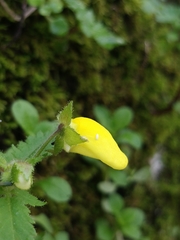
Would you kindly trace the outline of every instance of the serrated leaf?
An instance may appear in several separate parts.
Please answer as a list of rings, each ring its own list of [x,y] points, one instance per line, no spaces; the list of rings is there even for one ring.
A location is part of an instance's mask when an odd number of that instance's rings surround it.
[[[34,240],[36,234],[35,230],[33,226],[33,221],[29,214],[29,210],[26,205],[28,204],[33,206],[38,205],[43,205],[38,203],[41,202],[25,191],[18,190],[14,190],[11,195],[10,193],[5,194],[5,196],[0,198],[0,224],[1,228],[0,233],[0,239],[13,240]]]
[[[68,201],[71,197],[72,195],[72,191],[71,187],[68,182],[64,179],[59,177],[49,177],[39,182],[39,185],[49,197],[53,200],[57,202],[64,202]]]
[[[13,159],[22,160],[33,159],[34,156],[36,152],[39,148],[46,140],[52,133],[53,132],[48,132],[44,133],[40,132],[35,135],[32,135],[27,138],[25,142],[19,142],[19,145],[18,143],[17,147],[13,145],[12,146],[5,154],[5,157],[8,162],[12,161]],[[42,152],[41,155],[42,156],[44,157],[50,155],[49,151],[52,150],[53,147],[50,142],[50,144],[48,144]],[[35,158],[39,161],[41,159],[37,158],[39,159]]]
[[[14,117],[17,122],[27,134],[32,134],[34,131],[35,126],[38,124],[39,120],[39,115],[35,107],[29,102],[25,100],[18,100],[14,102],[12,106],[12,112]]]
[[[5,169],[7,166],[7,162],[3,153],[1,151],[0,154],[0,168]]]
[[[70,127],[67,127],[65,130],[64,141],[70,146],[76,145],[82,143],[86,141],[86,140],[81,137],[75,130]]]
[[[58,135],[57,137],[56,135],[54,146],[54,153],[53,151],[54,155],[58,155],[63,149],[64,145],[64,140],[62,136]]]
[[[60,112],[57,116],[57,118],[60,124],[62,123],[63,124],[66,126],[69,126],[71,122],[72,116],[73,107],[73,103],[71,100],[68,105],[64,107],[65,108],[61,111]]]

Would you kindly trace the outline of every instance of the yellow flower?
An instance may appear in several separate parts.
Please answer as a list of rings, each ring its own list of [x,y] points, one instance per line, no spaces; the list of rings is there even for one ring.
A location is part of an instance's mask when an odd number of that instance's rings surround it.
[[[111,167],[115,169],[123,169],[127,166],[128,162],[128,160],[126,156],[119,148],[117,144],[108,130],[101,125],[95,121],[91,119],[82,117],[77,117],[79,118],[72,119],[70,126],[72,128],[78,133],[85,139],[87,140],[86,142],[71,146],[70,150],[68,151],[81,154],[90,157],[95,158],[100,160]]]

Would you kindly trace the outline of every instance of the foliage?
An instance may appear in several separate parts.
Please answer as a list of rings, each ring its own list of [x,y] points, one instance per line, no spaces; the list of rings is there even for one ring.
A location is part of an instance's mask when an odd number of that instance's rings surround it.
[[[108,226],[109,224],[107,220],[101,221],[102,220],[97,220],[96,230],[98,239],[108,239],[112,239],[113,235],[121,231],[124,236],[128,236],[132,239],[137,239],[142,235],[141,230],[142,221],[137,219],[144,219],[143,211],[135,208],[124,208],[124,201],[122,198],[116,191],[119,185],[124,187],[125,181],[128,185],[128,178],[126,174],[124,176],[124,180],[121,176],[121,172],[113,172],[108,170],[108,178],[112,180],[112,182],[108,180],[98,183],[99,190],[103,193],[109,194],[109,197],[103,198],[102,201],[102,205],[105,211],[114,215],[114,217],[117,227],[112,229]],[[1,166],[3,167],[5,163],[4,159],[8,160],[10,164],[4,167],[4,172],[2,172],[2,184],[14,183],[17,188],[26,189],[30,188],[31,182],[29,179],[32,173],[27,172],[27,164],[31,164],[34,166],[38,161],[42,161],[42,158],[49,156],[56,144],[57,140],[54,133],[50,135],[48,130],[48,137],[45,137],[45,133],[41,133],[41,137],[38,139],[39,135],[29,131],[30,136],[27,138],[26,142],[22,142],[16,147],[14,146],[3,156],[1,152]],[[72,193],[71,187],[66,180],[58,177],[48,177],[37,182],[35,187],[39,186],[49,198],[56,202],[65,202],[71,199]],[[34,114],[31,115],[30,112],[36,112],[36,119],[38,119],[38,114],[34,107],[24,100],[18,100],[12,104],[13,113],[16,119],[25,131],[29,129],[29,125],[24,123],[26,120],[25,116],[29,115],[29,123],[33,122]],[[45,229],[44,235],[42,235],[43,239],[53,239],[63,238],[68,239],[68,234],[59,232],[56,234],[55,238],[52,235],[53,229],[46,215],[41,214],[32,218]],[[57,116],[60,126],[69,126],[72,118],[72,102],[70,102]],[[5,191],[4,192],[5,197],[1,199],[6,203],[7,196],[9,197],[8,201],[12,207],[14,195],[18,194],[19,191],[12,187],[12,193],[8,196]],[[120,114],[115,114],[113,115],[119,118],[122,114],[127,114],[131,115],[132,113],[129,109],[123,108],[115,112]],[[34,204],[33,206],[40,204],[42,202],[33,202],[34,196],[29,196],[29,202],[24,202],[24,204]],[[132,117],[128,117],[127,122],[124,120],[120,123],[121,129],[130,123]],[[73,137],[70,132],[66,133],[66,127],[65,127],[64,131],[60,131],[60,137],[66,139],[66,134]],[[12,234],[20,235],[21,229],[12,229]],[[13,220],[12,222],[21,221],[21,218],[25,218],[22,211],[18,219]],[[110,235],[105,234],[101,236],[105,225],[107,228],[105,233],[109,230]],[[30,226],[32,233],[32,239],[34,239],[35,233],[31,224]],[[12,209],[11,218],[15,218],[16,213]],[[78,139],[73,141],[73,145],[79,143]],[[24,224],[24,228],[30,233],[30,228],[29,231]],[[37,235],[37,239],[41,239],[41,235]],[[58,137],[59,133],[57,129],[55,132]],[[53,142],[55,140],[54,146],[49,144]],[[113,121],[118,123],[116,117]],[[18,113],[17,109],[20,109],[19,114]],[[22,204],[20,199],[18,203]],[[6,235],[6,239],[10,238]],[[11,159],[18,159],[18,161],[14,160]],[[120,129],[118,126],[116,130]],[[26,210],[26,216],[27,214],[27,207]],[[25,179],[22,178],[22,174]],[[61,148],[63,147],[60,143]],[[25,165],[21,164],[24,162]],[[105,110],[102,106],[101,108]],[[28,192],[26,192],[25,197]],[[26,217],[28,221],[28,216]]]
[[[1,212],[0,216],[1,228],[1,232],[0,234],[2,239],[13,239],[11,240],[20,239],[18,240],[25,239],[33,240],[36,234],[34,229],[32,225],[33,221],[31,217],[29,215],[29,210],[26,205],[35,206],[42,206],[45,204],[44,203],[38,200],[33,196],[29,194],[29,193],[22,190],[14,189],[10,191],[6,189],[3,193],[2,188],[1,191],[4,195],[4,196],[0,198],[0,206]]]
[[[49,22],[36,11],[23,23],[23,28],[19,27],[21,23],[12,21],[4,9],[0,8],[1,28],[0,85],[1,100],[0,105],[0,128],[1,136],[0,140],[1,148],[5,151],[12,143],[16,145],[17,141],[24,139],[24,133],[13,120],[10,110],[10,105],[15,99],[22,98],[26,99],[35,105],[40,113],[40,119],[54,120],[54,114],[59,111],[59,105],[63,105],[71,99],[76,101],[74,115],[82,114],[86,116],[93,116],[92,109],[95,104],[104,105],[112,112],[121,106],[129,106],[134,111],[134,120],[128,128],[139,133],[143,136],[143,146],[141,150],[132,151],[129,164],[132,169],[132,173],[142,169],[148,164],[152,155],[162,149],[162,159],[164,163],[164,169],[157,181],[148,181],[130,184],[125,188],[118,189],[123,195],[128,206],[139,207],[146,212],[147,223],[145,230],[151,238],[160,240],[179,239],[179,218],[178,214],[179,204],[179,131],[179,112],[173,109],[179,97],[179,40],[178,17],[179,1],[141,1],[137,0],[123,1],[106,1],[102,0],[94,2],[86,0],[86,7],[93,10],[97,19],[119,36],[123,36],[126,41],[125,45],[117,47],[113,50],[109,51],[98,46],[94,40],[85,36],[80,29],[76,16],[68,7],[64,8],[62,14],[70,25],[68,35],[58,36],[49,33]],[[55,229],[55,233],[63,229],[67,229],[73,239],[94,239],[93,224],[94,216],[102,214],[98,204],[99,198],[96,187],[96,183],[104,180],[95,166],[82,161],[72,155],[63,155],[59,162],[58,156],[49,161],[37,165],[36,177],[41,178],[52,174],[56,176],[60,174],[73,183],[74,194],[73,200],[70,205],[64,205],[60,207],[53,203],[48,205],[44,210],[48,217],[50,212],[59,213],[60,218],[65,219],[63,223],[52,217],[51,221]],[[21,1],[10,1],[6,1],[13,10],[21,15],[22,11]],[[146,179],[145,170],[141,177]],[[154,11],[146,12],[154,7]],[[143,7],[148,3],[148,9]],[[14,38],[17,33],[18,37]]]
[[[57,140],[54,138],[60,134],[62,140],[66,131],[65,126],[69,126],[70,120],[65,119],[71,119],[72,115],[72,102],[62,110],[58,116],[58,120],[63,120],[60,124],[57,130],[53,133],[51,129],[51,134],[43,134],[42,132],[35,134],[30,130],[28,134],[34,134],[27,138],[26,142],[20,142],[18,147],[12,146],[5,154],[1,153],[0,163],[1,171],[1,178],[0,189],[1,193],[0,206],[1,211],[0,220],[2,226],[0,238],[11,239],[35,239],[36,233],[32,223],[34,223],[29,215],[29,211],[26,205],[35,206],[42,206],[45,204],[38,200],[27,192],[22,190],[27,190],[31,187],[32,183],[33,166],[44,158],[53,153],[53,147],[52,142]],[[39,184],[49,197],[58,202],[65,202],[69,200],[72,194],[71,186],[65,180],[58,177],[52,177],[40,181]],[[13,104],[13,112],[15,117],[25,131],[32,129],[32,124],[38,124],[38,114],[36,109],[26,101],[20,100]],[[59,152],[62,150],[63,146],[59,146]],[[79,139],[78,142],[74,141],[74,144],[80,143]],[[60,131],[65,127],[65,131]],[[8,227],[10,231],[6,231]],[[27,117],[28,117],[28,121],[26,122]]]
[[[28,3],[33,6],[38,7],[40,15],[46,17],[49,23],[49,29],[51,33],[60,36],[66,35],[69,31],[69,24],[65,17],[62,14],[63,8],[68,7],[74,13],[76,18],[79,22],[80,29],[86,37],[93,38],[97,43],[103,47],[111,50],[114,46],[124,44],[125,42],[123,38],[119,37],[112,33],[100,22],[96,20],[94,12],[90,9],[86,8],[84,2],[80,0],[76,0],[76,3],[72,0],[63,0],[65,1],[58,0],[54,1],[54,0],[45,1],[33,0],[28,0]]]

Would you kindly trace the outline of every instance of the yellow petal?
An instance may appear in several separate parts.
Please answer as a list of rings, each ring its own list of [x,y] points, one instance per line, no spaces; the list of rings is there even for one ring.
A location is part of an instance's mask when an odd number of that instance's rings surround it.
[[[78,133],[88,141],[86,142],[75,145],[71,147],[70,152],[78,153],[89,157],[95,158],[100,160],[111,167],[115,169],[122,169],[126,167],[128,163],[128,160],[126,156],[119,148],[117,144],[108,130],[101,125],[95,121],[91,119],[82,117],[77,117],[79,118],[72,119],[70,126],[75,129],[76,132]]]

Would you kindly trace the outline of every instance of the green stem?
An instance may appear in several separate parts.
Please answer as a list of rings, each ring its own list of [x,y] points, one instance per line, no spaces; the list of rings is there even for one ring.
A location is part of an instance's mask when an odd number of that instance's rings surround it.
[[[51,134],[41,146],[33,156],[35,158],[40,156],[40,155],[49,143],[61,132],[64,126],[63,124],[60,124],[55,132]]]

